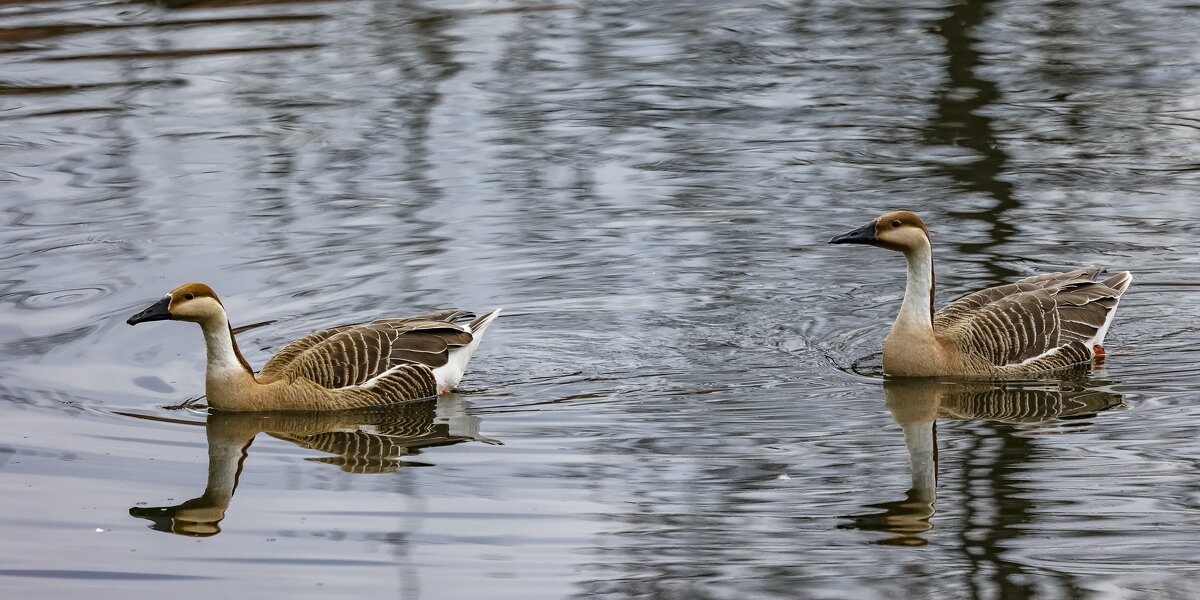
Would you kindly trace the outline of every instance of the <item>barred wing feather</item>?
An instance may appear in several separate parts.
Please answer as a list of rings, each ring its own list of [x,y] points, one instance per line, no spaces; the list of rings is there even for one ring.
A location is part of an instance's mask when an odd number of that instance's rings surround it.
[[[1102,282],[1094,280],[1102,272],[1098,267],[1062,273],[1054,273],[1028,278],[1015,283],[982,290],[955,301],[934,315],[934,328],[947,334],[958,343],[965,354],[978,357],[997,367],[1024,365],[1037,361],[1048,361],[1047,367],[1090,359],[1092,346],[1101,343],[1119,298],[1131,280],[1127,273],[1121,273]]]
[[[471,313],[460,311],[445,311],[420,317],[381,320],[361,325],[342,326],[313,334],[290,344],[268,363],[259,374],[264,380],[304,378],[330,389],[362,385],[398,366],[406,364],[419,365],[432,369],[447,364],[450,350],[469,344],[474,337],[462,326],[449,321],[474,317]]]

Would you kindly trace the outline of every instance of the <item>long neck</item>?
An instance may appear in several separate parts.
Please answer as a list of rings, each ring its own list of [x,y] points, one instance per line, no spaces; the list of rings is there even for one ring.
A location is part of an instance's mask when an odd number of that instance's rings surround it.
[[[229,403],[229,398],[237,398],[240,392],[246,391],[257,385],[252,369],[240,352],[230,329],[227,317],[223,313],[200,322],[205,339],[207,353],[206,390],[209,403],[216,406]]]
[[[923,244],[916,248],[905,252],[907,263],[907,280],[904,298],[896,323],[896,327],[912,328],[932,333],[933,295],[935,282],[931,249],[927,239]]]

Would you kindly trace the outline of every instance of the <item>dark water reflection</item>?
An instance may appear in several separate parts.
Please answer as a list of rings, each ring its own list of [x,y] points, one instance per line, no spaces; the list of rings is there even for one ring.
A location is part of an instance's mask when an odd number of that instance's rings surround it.
[[[1187,3],[1126,0],[1100,5],[1071,2],[672,2],[494,3],[359,0],[344,2],[7,3],[0,12],[0,417],[0,491],[7,505],[1,586],[12,596],[70,597],[93,593],[99,580],[108,594],[459,597],[783,597],[1161,598],[1198,596],[1197,393],[1200,389],[1197,302],[1197,12]],[[192,327],[126,328],[123,317],[184,280],[213,284],[237,324],[275,320],[238,338],[256,366],[291,339],[330,324],[446,307],[506,307],[464,379],[469,404],[437,403],[433,424],[450,436],[502,439],[504,446],[465,443],[360,457],[301,433],[253,436],[258,425],[191,427],[122,415],[180,419],[173,406],[203,390],[202,348]],[[1082,377],[1022,383],[1020,388],[907,390],[881,377],[878,351],[903,289],[900,257],[829,251],[824,239],[897,207],[919,211],[934,232],[941,302],[970,290],[1041,272],[1097,263],[1137,275],[1108,339],[1109,364]],[[202,539],[157,535],[128,512],[179,516],[183,490],[198,490],[210,463],[219,477],[199,501],[223,533]],[[446,413],[481,420],[485,431],[458,432]],[[911,463],[901,445],[904,427],[924,454]],[[205,566],[205,586],[170,585]],[[938,448],[935,504],[929,451]],[[242,460],[236,499],[228,482]]]

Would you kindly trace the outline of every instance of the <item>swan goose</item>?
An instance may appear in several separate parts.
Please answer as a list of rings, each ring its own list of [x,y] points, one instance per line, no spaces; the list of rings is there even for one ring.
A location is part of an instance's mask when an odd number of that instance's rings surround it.
[[[862,227],[828,240],[832,244],[866,244],[900,252],[907,258],[907,284],[900,311],[883,346],[883,365],[885,373],[898,376],[1016,375],[1050,371],[1086,362],[1103,353],[1102,343],[1120,298],[1133,280],[1130,272],[1121,272],[1102,281],[1097,279],[1103,271],[1098,267],[1039,275],[969,294],[935,312],[933,307],[934,277],[930,236],[920,217],[908,211],[888,212]]]
[[[337,410],[389,404],[434,396],[456,387],[487,326],[500,314],[498,309],[477,318],[467,311],[449,310],[408,318],[377,320],[366,324],[344,325],[314,333],[285,345],[256,375],[239,350],[222,303],[209,286],[193,282],[174,289],[162,299],[126,320],[129,325],[166,319],[199,323],[206,342],[207,361],[205,390],[208,403],[215,409],[250,411],[279,410]]]

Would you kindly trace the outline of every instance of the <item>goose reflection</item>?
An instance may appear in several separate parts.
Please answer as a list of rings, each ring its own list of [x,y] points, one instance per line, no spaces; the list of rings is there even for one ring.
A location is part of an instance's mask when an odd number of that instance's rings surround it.
[[[887,407],[903,433],[910,460],[911,486],[902,500],[867,505],[880,511],[847,517],[853,521],[844,527],[892,533],[894,537],[881,540],[880,544],[914,546],[928,543],[919,535],[933,527],[930,521],[935,513],[938,456],[936,419],[972,420],[1012,423],[1035,423],[1058,419],[1086,418],[1122,404],[1122,395],[1086,386],[1076,381],[1004,382],[948,382],[933,378],[904,378],[885,381],[883,385]]]
[[[131,516],[150,520],[155,530],[193,537],[205,537],[217,534],[235,491],[251,443],[259,433],[332,455],[305,459],[335,465],[350,473],[388,473],[406,467],[431,465],[404,459],[420,454],[421,449],[470,441],[499,444],[479,435],[479,418],[467,413],[468,404],[456,395],[392,406],[350,411],[280,413],[212,412],[207,419],[208,475],[203,495],[173,506],[157,507],[131,507]]]

